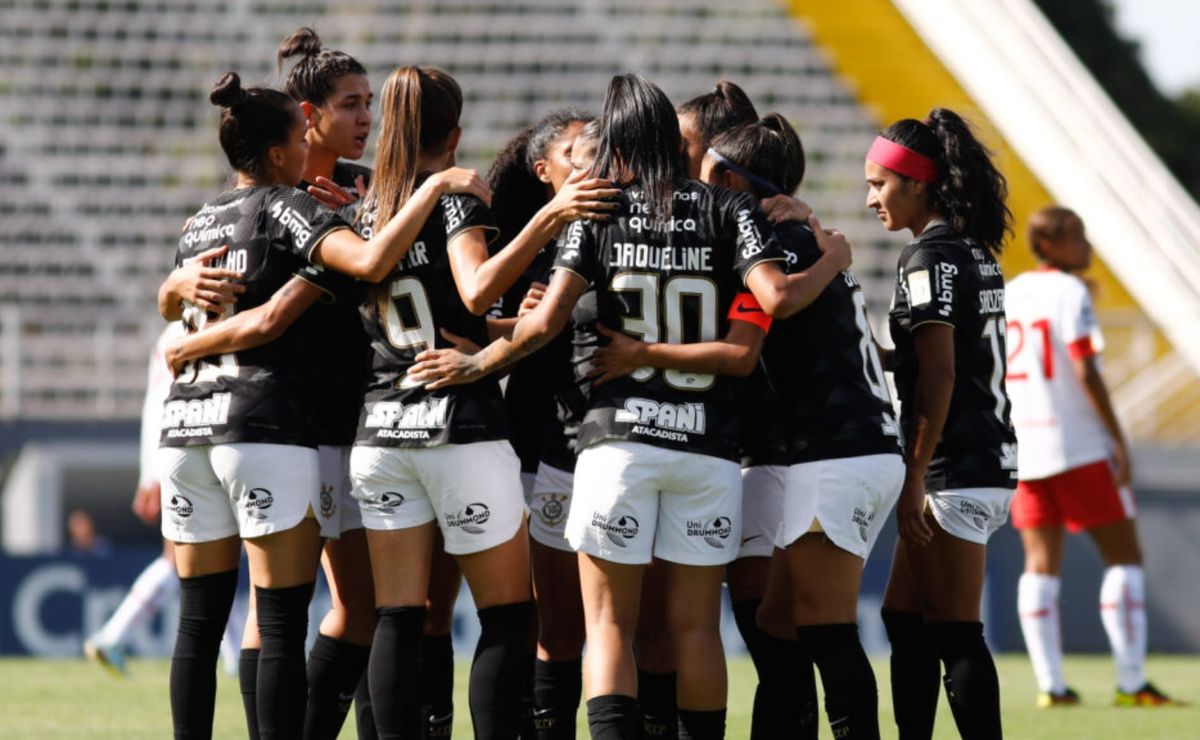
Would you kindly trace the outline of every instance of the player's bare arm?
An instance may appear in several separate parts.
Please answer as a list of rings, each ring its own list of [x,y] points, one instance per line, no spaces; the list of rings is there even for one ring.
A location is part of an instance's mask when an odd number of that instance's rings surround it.
[[[818,246],[823,253],[822,257],[806,271],[786,275],[776,262],[765,262],[754,267],[746,278],[746,284],[766,313],[774,318],[786,318],[802,310],[814,301],[831,281],[851,265],[852,259],[850,244],[841,232],[834,230],[824,230],[816,216],[809,216],[809,223],[813,230]]]
[[[740,321],[733,321],[726,336],[722,340],[684,344],[648,343],[601,325],[597,325],[598,332],[608,338],[609,343],[596,351],[592,359],[594,367],[594,384],[599,385],[632,373],[640,367],[651,367],[689,372],[743,377],[749,375],[757,364],[767,333],[756,325]]]
[[[1094,356],[1090,356],[1073,360],[1074,370],[1082,385],[1087,396],[1113,441],[1113,459],[1117,484],[1122,487],[1130,485],[1132,472],[1130,458],[1125,437],[1112,405],[1108,390]]]
[[[906,452],[906,475],[900,498],[897,504],[897,522],[900,535],[908,545],[922,547],[932,540],[932,532],[925,516],[925,476],[943,431],[953,393],[955,374],[954,328],[945,324],[929,323],[919,326],[913,331],[914,348],[918,363],[911,427]]]
[[[545,298],[535,309],[518,320],[510,339],[498,338],[475,355],[466,355],[455,350],[426,350],[418,355],[416,364],[408,371],[409,379],[425,384],[431,390],[453,385],[469,383],[511,364],[536,351],[556,336],[567,324],[573,307],[587,287],[582,278],[566,270],[557,270],[553,277]]]
[[[173,374],[177,374],[188,362],[199,358],[240,351],[263,345],[276,339],[304,313],[324,293],[321,289],[300,277],[294,277],[277,290],[266,303],[221,321],[211,322],[200,331],[176,339],[165,350],[165,358]]]
[[[412,195],[397,214],[366,243],[349,229],[336,230],[325,236],[312,250],[311,258],[313,262],[369,282],[379,282],[384,279],[410,248],[442,195],[450,193],[469,193],[490,204],[491,190],[475,170],[451,168],[430,176]]]

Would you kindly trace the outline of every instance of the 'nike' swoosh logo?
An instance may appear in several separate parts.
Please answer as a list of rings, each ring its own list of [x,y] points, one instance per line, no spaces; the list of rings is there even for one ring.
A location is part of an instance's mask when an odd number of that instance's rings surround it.
[[[750,541],[761,537],[763,535],[752,535],[752,536],[744,538],[743,537],[742,543],[743,545]]]
[[[747,307],[742,304],[738,304],[736,307],[737,313],[763,313],[762,308]]]

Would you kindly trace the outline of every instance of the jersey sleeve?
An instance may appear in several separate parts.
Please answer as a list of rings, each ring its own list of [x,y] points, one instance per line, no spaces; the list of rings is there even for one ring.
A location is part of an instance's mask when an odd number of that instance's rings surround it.
[[[764,262],[774,261],[786,264],[786,256],[766,216],[749,195],[735,201],[733,218],[736,232],[736,248],[734,256],[734,268],[743,284],[747,276],[754,267]]]
[[[957,326],[959,305],[958,295],[961,291],[963,278],[960,268],[937,250],[926,247],[914,251],[903,266],[901,290],[906,293],[911,317],[910,331],[925,323],[938,323],[953,326]]]
[[[472,229],[480,228],[485,229],[485,238],[489,245],[499,236],[499,230],[490,211],[484,203],[474,196],[467,194],[456,193],[442,196],[441,203],[443,210],[447,245],[460,234]]]
[[[1062,307],[1063,314],[1061,323],[1064,343],[1071,359],[1082,359],[1093,356],[1099,352],[1103,344],[1090,295],[1085,284],[1081,281],[1074,281]]]
[[[278,187],[267,196],[266,209],[266,227],[273,243],[311,262],[311,253],[324,237],[333,231],[350,227],[345,219],[336,212],[325,207],[306,192],[291,187]]]
[[[563,239],[559,242],[552,270],[564,269],[579,276],[590,286],[597,279],[596,265],[596,256],[597,242],[594,230],[583,221],[577,221],[570,224]]]

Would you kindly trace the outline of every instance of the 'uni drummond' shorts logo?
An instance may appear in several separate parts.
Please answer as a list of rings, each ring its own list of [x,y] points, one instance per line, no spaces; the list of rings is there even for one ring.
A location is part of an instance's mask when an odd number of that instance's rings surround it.
[[[268,516],[268,511],[273,504],[273,497],[270,491],[264,488],[255,488],[250,490],[243,499],[243,504],[249,517],[259,520],[265,520]]]
[[[702,537],[705,543],[716,549],[724,549],[726,541],[732,533],[732,521],[729,517],[719,516],[706,523],[700,520],[688,520],[686,524],[688,537]]]
[[[167,508],[174,518],[182,520],[191,516],[194,511],[193,504],[185,497],[179,494],[171,495]]]
[[[403,495],[395,492],[384,492],[375,500],[363,504],[363,508],[383,513],[390,513],[402,505],[405,499]]]
[[[483,503],[477,502],[468,505],[458,512],[447,517],[447,526],[460,528],[466,533],[475,535],[484,533],[483,525],[489,520],[491,515],[489,507]]]
[[[613,521],[603,514],[597,512],[593,514],[592,526],[604,532],[608,540],[618,547],[626,548],[629,541],[633,539],[638,535],[640,527],[638,520],[631,515],[624,515]]]

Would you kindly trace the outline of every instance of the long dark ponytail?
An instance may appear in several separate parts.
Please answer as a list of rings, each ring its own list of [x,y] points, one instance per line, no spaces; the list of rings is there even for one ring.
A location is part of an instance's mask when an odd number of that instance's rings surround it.
[[[945,217],[952,228],[967,235],[997,255],[1001,250],[1005,237],[1012,233],[1012,215],[1007,205],[1008,188],[1006,179],[992,161],[992,154],[978,139],[967,121],[951,110],[936,107],[930,112],[926,121],[903,119],[892,124],[881,135],[885,138],[915,151],[933,160],[939,174],[930,187],[930,207]]]
[[[626,74],[613,77],[607,90],[600,122],[600,135],[592,171],[595,176],[606,178],[618,183],[632,175],[642,186],[645,201],[655,219],[670,219],[673,206],[674,191],[686,176],[681,157],[681,140],[676,112],[666,95],[655,85],[639,75]]]

